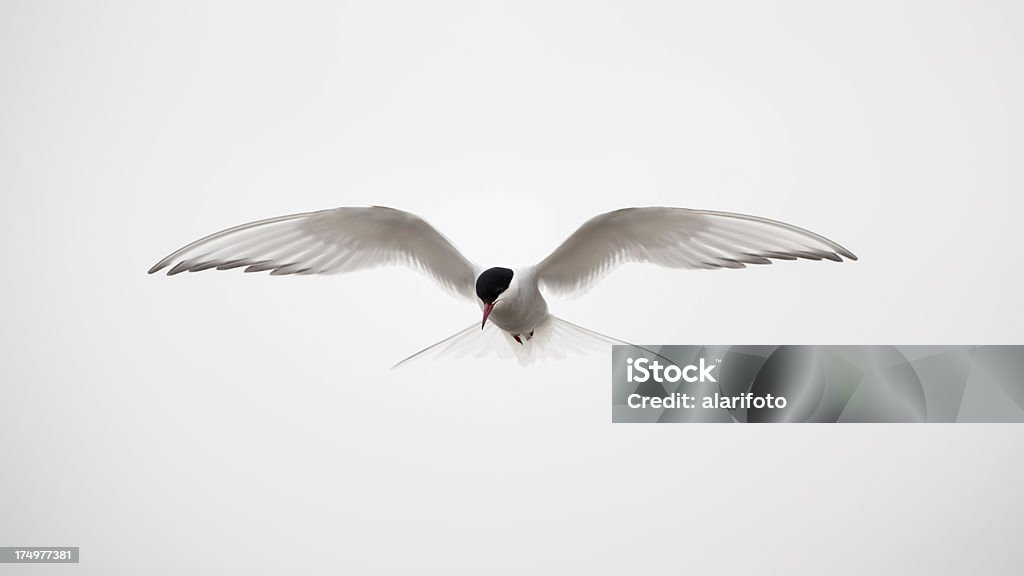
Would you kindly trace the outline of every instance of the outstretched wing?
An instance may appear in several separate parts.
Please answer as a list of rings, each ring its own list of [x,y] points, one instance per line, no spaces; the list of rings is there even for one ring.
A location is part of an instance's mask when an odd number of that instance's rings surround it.
[[[416,215],[391,208],[374,207],[345,207],[268,219],[237,226],[200,239],[167,256],[149,270],[150,275],[169,266],[168,275],[213,269],[224,270],[244,267],[246,272],[270,271],[272,275],[299,274],[335,274],[380,266],[402,264],[424,272],[449,291],[472,298],[474,291],[474,266],[439,232]]]
[[[545,290],[565,294],[578,294],[587,290],[614,268],[623,262],[648,262],[668,267],[698,269],[743,268],[748,264],[770,264],[774,260],[791,260],[800,259],[841,261],[845,258],[856,261],[856,256],[838,244],[802,228],[765,218],[733,213],[663,207],[621,209],[596,216],[585,223],[536,267],[538,278]]]

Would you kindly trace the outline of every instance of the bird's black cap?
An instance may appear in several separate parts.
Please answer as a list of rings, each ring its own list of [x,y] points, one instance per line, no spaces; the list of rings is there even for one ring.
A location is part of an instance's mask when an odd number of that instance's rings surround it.
[[[499,267],[495,267],[482,272],[476,280],[476,292],[481,301],[488,304],[493,303],[501,293],[505,291],[509,286],[513,276],[513,270]]]

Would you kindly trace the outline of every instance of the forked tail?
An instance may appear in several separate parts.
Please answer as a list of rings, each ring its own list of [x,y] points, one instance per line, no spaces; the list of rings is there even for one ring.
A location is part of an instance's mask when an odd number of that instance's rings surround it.
[[[522,366],[538,361],[562,359],[571,354],[584,354],[597,351],[609,351],[612,344],[630,345],[652,354],[661,355],[647,349],[580,326],[549,314],[547,319],[535,329],[533,337],[521,344],[515,341],[512,336],[492,324],[481,330],[478,322],[398,362],[393,369],[415,360],[428,358],[437,359],[448,356],[459,358],[468,356],[481,357],[495,355],[502,358],[515,358]]]

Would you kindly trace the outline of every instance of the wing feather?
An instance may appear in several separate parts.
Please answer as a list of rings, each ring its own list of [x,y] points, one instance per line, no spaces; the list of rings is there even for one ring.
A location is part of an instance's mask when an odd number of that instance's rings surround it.
[[[474,292],[475,268],[451,242],[421,218],[410,213],[386,207],[345,207],[273,218],[244,224],[204,237],[172,253],[149,269],[150,274],[168,268],[167,275],[213,269],[222,270],[241,268],[250,273],[269,271],[271,275],[306,274],[334,274],[387,265],[404,265],[422,271],[452,293],[472,297]]]
[[[539,281],[547,291],[564,294],[578,294],[587,290],[620,264],[628,262],[647,262],[667,267],[691,269],[744,268],[748,265],[765,265],[777,260],[857,260],[856,256],[844,247],[820,235],[786,223],[755,216],[734,213],[663,207],[621,209],[599,215],[586,222],[536,267]]]

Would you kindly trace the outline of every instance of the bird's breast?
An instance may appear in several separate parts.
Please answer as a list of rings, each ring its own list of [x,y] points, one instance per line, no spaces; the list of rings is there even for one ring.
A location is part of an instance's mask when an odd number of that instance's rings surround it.
[[[525,291],[510,296],[501,300],[494,309],[490,317],[496,326],[512,334],[528,334],[548,317],[548,309],[545,301],[539,292]]]

